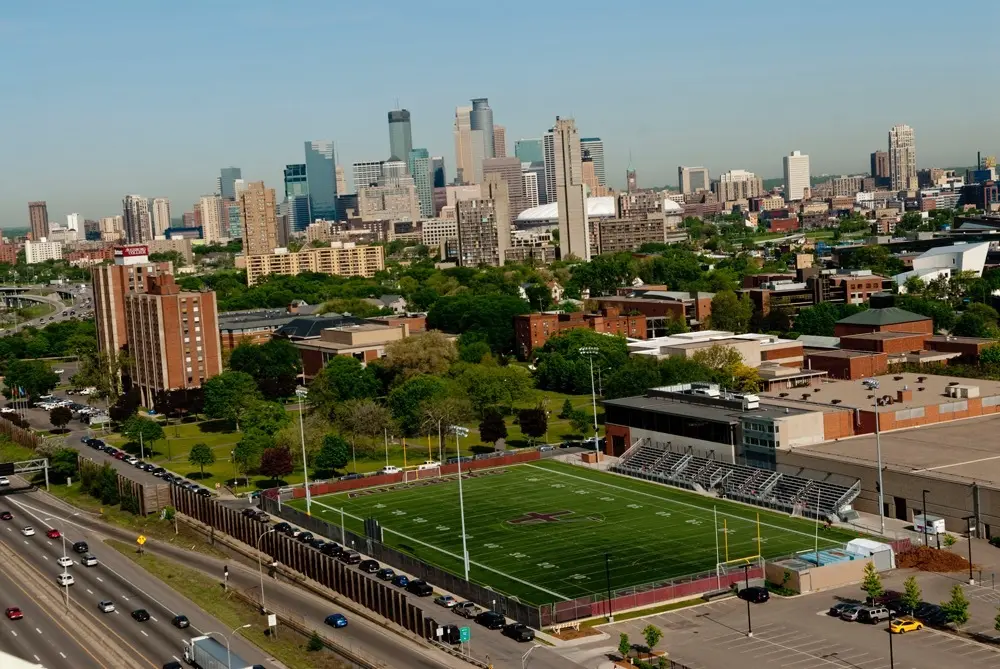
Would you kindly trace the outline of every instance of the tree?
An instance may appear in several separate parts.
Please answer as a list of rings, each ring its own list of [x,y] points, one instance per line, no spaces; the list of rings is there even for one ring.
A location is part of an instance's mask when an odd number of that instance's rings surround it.
[[[267,476],[276,484],[280,478],[289,474],[293,471],[293,466],[291,454],[288,449],[280,448],[268,448],[263,451],[261,456],[259,468],[261,473]]]
[[[49,459],[49,477],[51,482],[56,483],[64,483],[71,477],[76,476],[78,469],[78,463],[79,455],[76,450],[67,448],[60,448],[53,453]]]
[[[419,433],[423,417],[421,413],[421,406],[426,402],[446,398],[451,391],[450,384],[445,380],[437,376],[420,375],[410,378],[394,388],[389,394],[387,400],[387,405],[391,412],[393,417],[407,436],[413,436]]]
[[[663,635],[661,630],[652,624],[649,624],[642,629],[642,634],[645,641],[649,656],[651,659],[653,649],[659,642],[662,638]]]
[[[240,422],[249,407],[261,398],[256,382],[253,377],[243,372],[227,371],[207,380],[203,385],[204,391],[204,412],[210,418],[225,420],[234,424],[238,431]]]
[[[321,636],[315,631],[313,631],[309,638],[307,645],[307,651],[312,652],[317,652],[321,651],[325,648],[325,644]]]
[[[274,399],[291,396],[295,390],[301,370],[301,357],[296,347],[288,339],[271,339],[263,345],[243,343],[233,349],[229,359],[229,370],[245,372],[256,379],[259,390],[265,398]]]
[[[132,387],[126,392],[118,396],[115,402],[109,409],[109,417],[114,421],[118,423],[123,423],[136,414],[141,402],[140,393],[136,387]]]
[[[291,418],[288,411],[282,405],[275,402],[256,400],[247,405],[242,418],[242,428],[244,432],[257,431],[270,435],[274,434],[291,422]]]
[[[343,470],[347,465],[349,458],[349,445],[340,435],[326,435],[314,462],[318,474],[325,477],[333,474],[336,470]]]
[[[382,436],[388,430],[394,427],[391,413],[388,409],[369,399],[354,399],[344,403],[337,414],[338,421],[343,431],[352,437],[352,441],[356,443],[357,437],[365,437],[371,440]]]
[[[507,406],[512,413],[514,404],[527,396],[532,386],[530,375],[524,368],[516,365],[502,366],[494,364],[470,365],[461,374],[459,381],[477,414],[484,417],[485,411],[500,405]]]
[[[49,417],[50,423],[57,429],[61,429],[71,421],[73,416],[72,410],[67,407],[58,406],[49,411]]]
[[[631,650],[631,644],[628,635],[622,632],[619,637],[619,641],[617,649],[623,661],[629,659],[629,654]]]
[[[205,476],[204,470],[205,466],[212,465],[215,461],[215,456],[214,451],[206,444],[201,442],[193,445],[189,453],[188,462],[193,465],[199,466],[201,474],[200,478],[204,480]]]
[[[436,300],[428,311],[427,327],[453,334],[463,334],[473,333],[481,335],[495,353],[511,353],[514,347],[514,316],[528,313],[532,310],[526,301],[512,294],[489,293],[485,294],[475,294],[471,292],[464,292],[454,295],[445,295]]]
[[[532,409],[523,409],[518,413],[518,418],[522,433],[531,438],[533,442],[547,433],[547,414],[544,408],[540,405]]]
[[[991,338],[996,337],[998,333],[997,325],[995,320],[991,321],[988,316],[978,311],[966,310],[957,320],[951,334],[964,337]]]
[[[996,365],[1000,364],[1000,345],[995,344],[985,347],[980,354],[980,363],[986,365]]]
[[[581,409],[575,409],[570,416],[570,423],[574,432],[581,434],[588,434],[593,427],[592,414],[589,413]]]
[[[571,402],[568,398],[565,399],[559,414],[558,413],[558,417],[562,419],[568,419],[572,416],[574,409]]]
[[[506,439],[508,434],[507,428],[503,417],[499,412],[494,409],[487,409],[479,425],[480,438],[485,442],[495,444],[502,439]]]
[[[1000,631],[1000,609],[998,609],[998,612],[994,620],[994,628],[996,631]]]
[[[954,624],[959,627],[967,623],[970,617],[969,608],[969,601],[964,594],[963,589],[960,584],[955,584],[951,591],[951,598],[947,601],[941,603],[941,610],[945,617],[946,622]]]
[[[629,357],[626,341],[623,337],[600,334],[589,329],[580,328],[571,330],[548,340],[544,346],[534,352],[537,361],[535,375],[538,388],[574,394],[591,394],[591,356],[596,375],[596,369],[617,369],[625,365]],[[598,354],[590,356],[580,353],[580,349],[596,349]]]
[[[471,364],[479,364],[491,353],[489,344],[481,333],[473,333],[471,334],[464,334],[459,337],[458,344],[458,352],[460,360]]]
[[[420,375],[442,375],[458,358],[458,351],[453,341],[440,331],[431,331],[407,337],[390,343],[385,347],[384,365],[396,376],[405,380]]]
[[[15,393],[13,389],[17,389],[17,395],[35,398],[48,393],[59,383],[59,376],[53,372],[45,361],[37,360],[14,359],[8,362],[4,379],[5,387],[4,394],[7,398],[12,398]]]
[[[267,435],[258,432],[246,433],[236,445],[232,455],[234,463],[238,470],[243,472],[248,484],[248,476],[250,472],[258,468],[263,452],[273,446],[273,440]]]
[[[121,430],[122,434],[129,438],[131,441],[142,444],[147,447],[153,442],[164,437],[164,432],[162,427],[158,422],[137,416],[134,416],[125,422]]]
[[[912,614],[921,603],[922,593],[915,577],[911,575],[904,581],[904,591],[901,600],[903,607]]]
[[[867,594],[868,598],[872,601],[879,596],[883,594],[884,590],[879,572],[872,561],[869,561],[864,568],[863,577],[861,588]]]
[[[361,362],[351,356],[334,356],[315,377],[309,387],[309,401],[313,408],[331,418],[335,415],[336,405],[349,400],[374,398],[380,393],[380,385],[371,369],[362,365]]]
[[[737,296],[735,292],[730,290],[725,290],[715,294],[712,300],[710,321],[712,329],[730,331],[738,334],[748,332],[753,312],[753,305],[748,295]]]
[[[118,504],[120,501],[120,496],[118,490],[118,477],[117,470],[113,468],[110,464],[105,464],[100,471],[93,488],[97,492],[94,496],[99,498],[104,505],[111,506]]]

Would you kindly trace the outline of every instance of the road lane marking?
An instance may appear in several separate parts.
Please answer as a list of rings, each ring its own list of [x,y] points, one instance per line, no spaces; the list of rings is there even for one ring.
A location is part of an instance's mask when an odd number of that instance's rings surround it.
[[[60,656],[64,659],[67,659],[67,657],[63,652],[59,651]]]
[[[157,619],[155,617],[151,616],[150,618],[153,622],[157,622]]]
[[[44,555],[42,557],[47,560],[49,559],[48,556]]]
[[[95,578],[100,582],[103,582],[103,579],[102,578],[98,576],[98,577]]]
[[[42,631],[37,627],[35,627],[36,632],[41,635],[42,633]]]
[[[12,635],[16,637],[18,636],[17,632],[15,630],[11,630]]]
[[[129,601],[129,598],[123,594],[122,595],[122,599],[126,601]]]
[[[93,592],[89,589],[87,589],[88,594],[91,594],[92,596]]]
[[[148,637],[149,635],[144,630],[140,630],[140,631],[144,636]]]

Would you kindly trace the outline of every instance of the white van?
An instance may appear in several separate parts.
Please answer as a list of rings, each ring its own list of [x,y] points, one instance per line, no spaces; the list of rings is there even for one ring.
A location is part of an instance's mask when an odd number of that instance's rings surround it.
[[[439,468],[441,465],[441,463],[436,461],[429,460],[418,466],[418,470],[427,470]]]
[[[402,470],[398,467],[390,465],[386,465],[380,469],[378,473],[383,474],[396,474],[401,472]]]

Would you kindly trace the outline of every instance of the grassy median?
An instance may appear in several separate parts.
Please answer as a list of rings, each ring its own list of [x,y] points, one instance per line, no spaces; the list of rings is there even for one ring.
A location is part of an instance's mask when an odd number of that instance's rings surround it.
[[[239,632],[242,636],[265,652],[292,669],[346,669],[349,665],[343,662],[331,650],[307,651],[308,638],[285,626],[280,626],[276,639],[265,635],[266,624],[258,609],[235,597],[226,595],[218,581],[199,571],[185,567],[171,560],[147,553],[139,557],[135,546],[109,539],[106,543],[189,599],[229,628],[234,628],[248,623],[254,626]]]

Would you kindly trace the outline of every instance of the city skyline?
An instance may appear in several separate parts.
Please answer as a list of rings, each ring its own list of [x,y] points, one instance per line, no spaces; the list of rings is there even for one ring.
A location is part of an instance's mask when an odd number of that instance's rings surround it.
[[[264,80],[288,82],[287,58],[316,63],[329,56],[323,45],[294,41],[293,16],[263,2],[247,0],[238,11],[190,2],[166,9],[101,2],[82,8],[68,3],[55,14],[30,5],[11,8],[0,27],[9,60],[31,64],[0,75],[11,95],[9,124],[28,130],[0,138],[3,155],[16,156],[0,179],[0,226],[25,227],[25,202],[46,200],[54,223],[73,211],[91,219],[117,214],[122,197],[130,192],[169,198],[175,219],[208,193],[222,166],[240,165],[246,178],[280,190],[284,165],[302,162],[301,143],[316,136],[334,140],[339,165],[386,158],[386,113],[398,105],[411,111],[413,144],[445,158],[449,180],[454,177],[453,111],[478,96],[488,98],[497,125],[503,125],[511,148],[519,139],[541,137],[557,115],[574,118],[582,135],[603,138],[608,186],[623,189],[629,157],[644,186],[674,185],[676,165],[705,165],[714,174],[741,168],[767,178],[782,176],[781,157],[796,147],[810,156],[813,175],[866,172],[870,152],[886,149],[886,130],[899,123],[916,129],[919,167],[972,165],[977,150],[992,156],[989,104],[970,109],[938,96],[914,98],[886,93],[876,105],[857,105],[851,96],[829,95],[829,82],[813,73],[836,60],[838,68],[907,63],[880,36],[880,25],[899,21],[900,2],[872,6],[849,2],[817,32],[812,11],[789,12],[776,0],[751,8],[727,1],[724,13],[708,8],[627,7],[603,49],[626,52],[637,64],[623,73],[611,64],[571,71],[558,78],[524,79],[524,72],[533,70],[539,44],[557,46],[565,62],[591,62],[590,46],[568,39],[586,28],[603,6],[587,1],[576,12],[559,12],[558,23],[523,21],[540,8],[524,3],[490,26],[510,42],[511,61],[484,78],[480,62],[448,62],[449,75],[428,89],[410,68],[382,67],[392,56],[379,54],[363,66],[332,74],[305,68],[293,80],[310,89],[313,103],[299,106],[277,95],[257,98],[251,106],[238,93],[216,95],[211,106],[188,104],[204,75],[205,64],[235,57]],[[421,13],[393,1],[377,9],[353,8],[335,20],[346,27],[339,48],[448,27],[449,50],[478,47],[475,17],[457,15],[450,1]],[[937,14],[934,45],[958,59],[972,57],[987,35],[988,20],[960,26],[957,17]],[[718,76],[745,47],[744,37],[774,20],[781,16],[782,43],[754,42],[754,63],[761,74],[718,86]],[[735,109],[733,102],[766,80],[769,64],[785,63],[791,46],[805,55],[782,70],[797,87],[793,98],[761,98]],[[645,63],[678,61],[689,50],[705,46],[698,38],[705,20],[733,46],[714,46],[695,66],[672,72]],[[615,99],[614,91],[646,84],[652,75],[665,92],[655,95],[656,121],[630,98]],[[161,33],[185,34],[198,48],[160,52],[143,48],[151,24]],[[980,82],[973,72],[929,61],[921,76],[944,76],[952,88],[970,88]],[[334,9],[306,0],[295,11],[315,22],[333,19]],[[918,16],[930,3],[908,3],[904,29],[927,34]],[[337,89],[360,83],[364,94],[348,105],[339,105]],[[865,55],[842,52],[844,35],[868,43]],[[232,34],[197,35],[221,21],[233,26]],[[612,73],[622,79],[601,96],[599,83]],[[99,112],[110,95],[121,101],[113,114]],[[143,57],[121,63],[119,53],[135,51]],[[670,40],[662,40],[664,21],[670,24]],[[81,34],[94,48],[78,49]],[[36,40],[42,28],[48,39]]]

